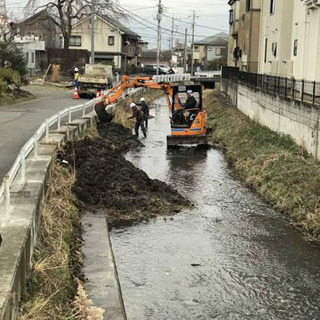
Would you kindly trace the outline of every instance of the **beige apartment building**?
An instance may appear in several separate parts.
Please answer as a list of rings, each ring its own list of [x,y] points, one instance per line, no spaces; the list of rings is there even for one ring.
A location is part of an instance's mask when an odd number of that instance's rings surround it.
[[[260,44],[259,67],[258,69],[259,73],[282,76],[292,74],[293,70],[293,64],[291,51],[292,45],[292,31],[294,2],[302,2],[299,0],[265,0],[262,1],[261,14],[261,31]]]
[[[259,63],[258,73],[267,74],[279,76],[292,77],[296,79],[304,79],[314,81],[320,81],[320,0],[288,0],[284,1],[278,0],[263,0],[261,10],[261,28]]]
[[[260,31],[260,26],[261,6],[262,0],[231,0],[227,3],[230,5],[229,16],[229,21],[230,29],[229,34],[228,66],[239,67],[240,70],[255,73],[258,71],[258,67]]]
[[[320,81],[320,0],[294,0],[291,46],[292,64],[293,62],[292,75],[297,79],[304,79],[314,81]]]

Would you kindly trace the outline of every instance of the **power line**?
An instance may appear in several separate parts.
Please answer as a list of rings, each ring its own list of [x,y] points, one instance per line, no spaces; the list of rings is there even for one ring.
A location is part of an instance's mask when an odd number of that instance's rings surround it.
[[[218,31],[227,32],[228,32],[228,30],[216,28],[214,27],[210,27],[202,25],[196,23],[195,25],[198,27],[210,29]],[[192,25],[192,22],[188,22],[177,18],[174,19],[182,23]],[[170,18],[171,18],[171,17],[165,14],[163,14],[165,17]]]
[[[138,18],[142,20],[146,20],[145,19],[134,13],[124,8],[119,5],[113,4],[115,6],[119,9],[124,11],[133,19],[137,21],[136,19],[135,19],[129,14],[133,15]],[[149,28],[154,30],[157,31],[157,29],[154,29],[158,26],[157,25],[153,23],[148,21],[147,23],[155,27],[152,28],[152,27],[145,24],[140,21],[138,21],[140,23],[148,27]],[[194,37],[199,38],[204,38],[208,36],[209,35],[196,35],[195,33]],[[167,28],[161,27],[161,29],[166,31],[170,33],[171,33],[171,30]],[[183,32],[175,31],[174,32],[175,34],[184,35],[184,33]],[[188,34],[188,36],[192,36],[192,34]]]

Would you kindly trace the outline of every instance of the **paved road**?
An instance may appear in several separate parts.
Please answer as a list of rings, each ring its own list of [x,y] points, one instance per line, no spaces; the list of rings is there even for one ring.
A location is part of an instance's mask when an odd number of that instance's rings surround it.
[[[72,91],[53,87],[30,86],[26,88],[36,96],[36,100],[34,100],[4,107],[0,107],[0,180],[8,172],[19,152],[21,148],[29,138],[33,135],[36,130],[45,119],[68,106],[74,105],[82,103],[81,99],[77,100],[72,100]]]

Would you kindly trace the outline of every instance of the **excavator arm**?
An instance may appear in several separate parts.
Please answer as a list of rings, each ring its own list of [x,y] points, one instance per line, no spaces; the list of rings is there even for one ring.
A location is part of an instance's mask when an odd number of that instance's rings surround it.
[[[171,112],[173,109],[172,103],[170,97],[172,97],[173,90],[172,88],[172,84],[168,83],[159,83],[155,82],[152,78],[148,77],[136,77],[132,79],[128,76],[124,75],[121,80],[121,82],[111,89],[107,94],[102,97],[102,101],[105,106],[116,103],[119,97],[123,95],[127,89],[132,88],[136,88],[140,87],[153,89],[157,90],[161,90],[165,93],[168,107]],[[180,109],[181,105],[179,101],[175,104],[175,109]]]

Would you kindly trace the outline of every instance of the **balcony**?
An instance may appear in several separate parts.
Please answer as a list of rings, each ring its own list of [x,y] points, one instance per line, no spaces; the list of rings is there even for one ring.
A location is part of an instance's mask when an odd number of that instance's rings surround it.
[[[127,57],[132,58],[138,55],[139,55],[140,51],[140,49],[136,46],[128,45],[126,45],[122,47],[122,53],[126,55]]]
[[[317,8],[319,8],[320,6],[320,0],[301,0],[303,4],[307,6],[308,9]]]

